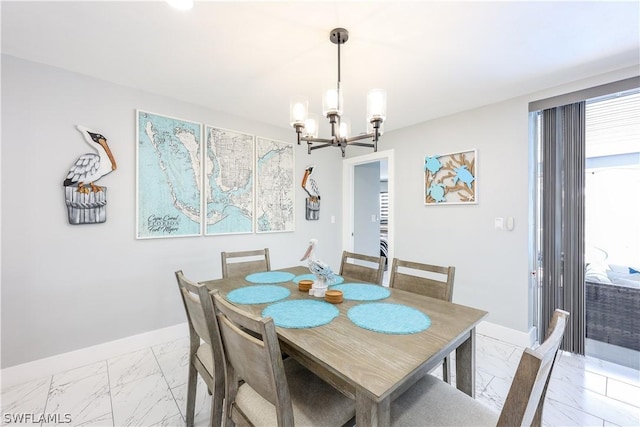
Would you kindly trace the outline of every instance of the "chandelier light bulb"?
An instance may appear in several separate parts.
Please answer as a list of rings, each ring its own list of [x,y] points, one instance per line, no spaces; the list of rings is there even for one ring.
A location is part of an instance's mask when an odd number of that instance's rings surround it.
[[[345,119],[344,119],[340,121],[339,132],[339,136],[342,138],[347,138],[349,137],[350,129],[350,124],[349,120]]]
[[[379,89],[373,89],[368,92],[367,97],[367,118],[370,120],[375,119],[379,119],[386,120],[386,113],[387,95],[385,90]]]
[[[323,113],[326,117],[329,114],[336,114],[341,115],[343,111],[343,100],[342,91],[335,88],[327,90],[323,98]]]
[[[293,98],[290,103],[290,123],[292,126],[299,125],[303,125],[308,115],[308,101],[303,99],[297,98]]]
[[[309,114],[309,117],[305,120],[304,124],[305,128],[305,136],[315,138],[319,137],[318,136],[318,118],[317,114]]]

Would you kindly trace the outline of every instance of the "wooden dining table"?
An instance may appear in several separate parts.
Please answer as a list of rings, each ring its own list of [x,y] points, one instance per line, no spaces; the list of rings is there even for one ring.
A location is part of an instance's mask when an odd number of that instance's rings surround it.
[[[318,327],[299,329],[276,327],[282,352],[289,355],[344,394],[356,401],[356,424],[360,426],[389,426],[391,421],[391,402],[419,379],[439,365],[449,353],[456,351],[455,375],[457,388],[473,397],[475,393],[475,327],[489,313],[485,311],[391,288],[389,296],[379,302],[399,304],[415,308],[428,316],[432,324],[424,331],[408,334],[391,334],[375,332],[358,326],[351,321],[347,315],[348,309],[365,302],[347,300],[335,305],[340,314],[329,323]],[[211,290],[217,290],[224,296],[238,288],[253,285],[242,278],[225,278],[202,282]],[[276,284],[290,289],[291,293],[287,299],[306,299],[323,300],[298,290],[297,284],[291,281]],[[269,304],[237,304],[245,310],[259,316]],[[310,273],[306,267],[298,266],[279,270],[301,275]],[[345,283],[361,282],[345,276]]]

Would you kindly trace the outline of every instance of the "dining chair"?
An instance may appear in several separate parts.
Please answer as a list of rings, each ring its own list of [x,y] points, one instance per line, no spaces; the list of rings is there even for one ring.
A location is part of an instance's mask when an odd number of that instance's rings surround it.
[[[403,426],[541,426],[545,395],[557,354],[565,329],[569,314],[565,311],[556,309],[552,318],[547,339],[537,348],[525,348],[501,412],[498,415],[468,395],[431,375],[426,375],[391,403],[392,425]]]
[[[190,340],[186,416],[186,425],[190,427],[194,425],[195,402],[197,385],[197,376],[200,375],[206,384],[211,395],[211,405],[210,426],[220,426],[222,421],[225,375],[223,357],[222,344],[212,301],[206,286],[197,284],[185,278],[182,270],[175,273],[188,320]]]
[[[389,280],[389,287],[407,291],[434,298],[451,302],[452,298],[455,273],[455,267],[451,266],[446,267],[426,264],[403,260],[394,257],[392,264]],[[443,360],[443,380],[451,384],[451,356],[447,355]]]
[[[282,359],[273,318],[261,318],[241,310],[227,301],[214,291],[213,299],[217,314],[226,362],[225,425],[229,424],[263,426],[341,426],[355,418],[355,406],[354,401],[343,395],[292,358]]]
[[[382,256],[378,257],[344,251],[343,251],[339,274],[341,276],[355,279],[375,284],[382,285],[384,271],[386,260],[386,258]]]
[[[271,271],[269,252],[269,248],[258,250],[254,250],[235,252],[221,252],[222,278],[235,277],[244,277],[249,274],[257,272]]]

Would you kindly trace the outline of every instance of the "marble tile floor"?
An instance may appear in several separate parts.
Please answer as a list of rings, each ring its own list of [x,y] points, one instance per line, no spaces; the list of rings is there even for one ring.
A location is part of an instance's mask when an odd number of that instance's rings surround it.
[[[14,425],[123,426],[184,426],[185,418],[188,338],[184,338],[163,344],[3,389],[1,395],[2,425]],[[556,365],[547,395],[543,425],[550,426],[640,426],[640,371],[597,359],[562,353]],[[476,396],[479,401],[498,412],[500,411],[523,349],[483,335],[478,335],[477,348],[477,373]],[[207,425],[210,398],[201,379],[198,388],[196,410],[196,425]],[[44,414],[48,418],[39,423],[10,418],[22,414]],[[432,374],[441,377],[441,368],[437,368]]]

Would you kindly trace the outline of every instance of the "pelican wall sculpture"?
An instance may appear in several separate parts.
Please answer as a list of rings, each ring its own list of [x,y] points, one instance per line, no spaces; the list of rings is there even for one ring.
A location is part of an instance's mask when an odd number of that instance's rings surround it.
[[[85,142],[93,148],[94,152],[81,155],[69,170],[63,183],[65,190],[65,203],[67,208],[69,223],[73,225],[84,224],[102,223],[106,221],[106,187],[95,185],[95,182],[117,168],[116,162],[108,144],[106,137],[79,124],[77,128],[83,136]]]
[[[320,206],[320,193],[316,181],[310,177],[314,170],[315,166],[308,166],[305,170],[301,186],[309,196],[305,200],[305,218],[308,220],[319,220]]]

